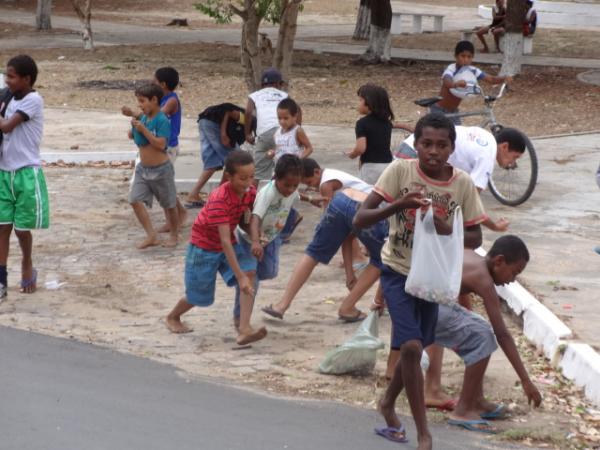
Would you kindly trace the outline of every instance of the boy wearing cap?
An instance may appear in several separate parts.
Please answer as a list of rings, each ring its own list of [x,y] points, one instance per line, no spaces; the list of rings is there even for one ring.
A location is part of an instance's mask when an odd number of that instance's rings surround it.
[[[275,148],[274,135],[279,126],[277,114],[277,106],[281,100],[287,98],[288,94],[281,89],[284,84],[281,73],[276,68],[268,68],[263,73],[261,79],[262,89],[249,94],[246,110],[245,133],[247,142],[254,145],[255,177],[256,186],[261,179],[268,180],[272,178],[274,163],[273,159],[267,156],[268,151]],[[251,132],[252,116],[256,117],[257,122],[256,131],[256,138]]]

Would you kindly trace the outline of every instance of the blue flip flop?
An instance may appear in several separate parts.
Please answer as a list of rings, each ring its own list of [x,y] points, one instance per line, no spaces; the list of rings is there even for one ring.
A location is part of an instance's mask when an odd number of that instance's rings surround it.
[[[484,420],[499,420],[503,419],[507,417],[507,406],[501,403],[496,406],[496,407],[493,411],[485,412],[480,414],[480,417]]]
[[[399,428],[393,427],[383,427],[375,428],[374,431],[377,435],[381,436],[390,441],[398,443],[407,443],[410,441],[406,437],[406,432],[405,428],[402,424]],[[402,434],[404,437],[397,437],[396,434]]]
[[[24,290],[37,282],[37,277],[38,273],[36,269],[34,267],[32,270],[32,275],[31,279],[27,280],[21,280],[20,284],[21,290],[21,292],[24,292]]]
[[[448,424],[452,426],[457,426],[469,431],[478,432],[488,434],[497,434],[497,431],[480,427],[481,426],[491,427],[490,423],[485,420],[463,420],[449,419]]]

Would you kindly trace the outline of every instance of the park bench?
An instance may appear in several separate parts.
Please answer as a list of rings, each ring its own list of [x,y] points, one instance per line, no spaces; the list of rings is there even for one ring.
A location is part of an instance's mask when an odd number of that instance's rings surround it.
[[[402,16],[412,16],[413,20],[412,25],[412,33],[423,33],[423,17],[433,17],[434,32],[443,32],[443,20],[445,16],[443,14],[429,13],[398,12],[393,12],[392,15],[391,34],[402,34],[402,27],[401,22]]]
[[[469,41],[473,42],[473,38],[475,33],[475,29],[471,28],[472,29],[467,29],[461,30],[461,40],[464,41]]]

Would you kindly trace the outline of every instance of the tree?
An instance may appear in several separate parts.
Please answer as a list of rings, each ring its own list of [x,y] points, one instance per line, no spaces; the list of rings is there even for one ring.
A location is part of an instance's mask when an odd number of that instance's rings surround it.
[[[527,7],[526,0],[508,0],[507,6],[506,25],[506,32],[504,36],[504,55],[503,62],[500,73],[502,75],[514,75],[520,73],[522,64],[523,46],[523,25],[527,11]]]
[[[391,63],[391,32],[392,10],[390,0],[375,0],[370,2],[370,27],[369,44],[364,54],[354,61],[359,64],[368,64]]]
[[[37,0],[36,21],[36,30],[51,30],[51,18],[52,0]]]
[[[360,0],[356,23],[355,28],[352,39],[357,40],[365,40],[369,38],[370,32],[371,13],[370,4],[371,0]]]
[[[89,50],[93,50],[94,47],[91,26],[91,6],[92,0],[71,0],[74,9],[82,25],[82,35],[83,45],[84,49]]]
[[[265,62],[279,68],[285,80],[289,79],[291,72],[293,45],[296,35],[297,19],[303,0],[204,0],[195,5],[197,9],[215,19],[217,23],[230,23],[234,15],[240,16],[243,23],[241,37],[241,60],[247,85],[250,90],[257,90],[260,86],[260,79]],[[259,38],[259,28],[263,20],[279,25],[277,46],[271,61],[263,61],[264,49],[265,45],[271,46],[269,39]]]

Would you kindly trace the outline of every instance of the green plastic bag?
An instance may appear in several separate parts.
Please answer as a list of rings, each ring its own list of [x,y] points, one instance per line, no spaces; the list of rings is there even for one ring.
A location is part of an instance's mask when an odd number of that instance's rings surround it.
[[[365,374],[369,373],[374,369],[376,361],[377,351],[384,348],[384,344],[378,337],[378,325],[379,315],[377,311],[371,311],[352,337],[340,346],[328,352],[319,366],[319,372],[325,374],[339,375],[346,374]]]

